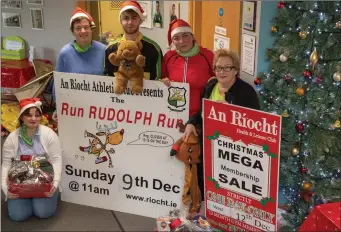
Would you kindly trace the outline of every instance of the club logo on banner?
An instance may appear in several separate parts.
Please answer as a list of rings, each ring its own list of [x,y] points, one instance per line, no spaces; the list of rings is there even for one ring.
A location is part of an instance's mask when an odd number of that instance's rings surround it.
[[[172,86],[168,88],[168,104],[170,105],[168,108],[173,111],[180,112],[186,110],[187,101],[186,98],[186,92],[187,92],[186,88],[182,87],[176,87]]]
[[[280,116],[229,104],[218,103],[205,99],[203,119],[204,125],[204,155],[206,216],[214,227],[227,231],[277,231],[277,206],[280,144],[281,128],[281,120]]]
[[[128,86],[123,95],[114,95],[113,77],[54,72],[54,76],[56,88],[56,93],[59,134],[63,150],[62,197],[63,201],[156,218],[161,215],[167,215],[170,209],[182,207],[182,195],[184,180],[184,164],[169,155],[173,144],[182,134],[176,124],[188,121],[188,104],[189,88],[188,84],[174,83],[168,88],[161,82],[144,80],[144,89],[141,94],[135,95]],[[175,110],[167,108],[173,106]]]

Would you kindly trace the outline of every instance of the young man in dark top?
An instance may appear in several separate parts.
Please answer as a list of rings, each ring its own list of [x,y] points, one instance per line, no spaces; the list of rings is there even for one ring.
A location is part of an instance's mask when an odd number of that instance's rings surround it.
[[[104,74],[107,75],[114,76],[118,70],[118,66],[112,65],[108,59],[108,56],[112,53],[117,51],[118,45],[120,41],[126,40],[141,41],[143,47],[141,51],[142,54],[145,58],[144,75],[145,79],[150,80],[161,80],[161,64],[163,56],[162,51],[158,44],[152,40],[148,38],[139,32],[139,27],[145,17],[144,11],[137,1],[125,1],[122,5],[120,12],[120,22],[123,28],[124,32],[123,36],[112,43],[106,48]]]

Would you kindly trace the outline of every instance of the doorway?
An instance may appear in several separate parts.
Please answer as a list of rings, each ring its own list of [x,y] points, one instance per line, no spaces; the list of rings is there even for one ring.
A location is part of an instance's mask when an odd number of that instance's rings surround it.
[[[189,1],[189,22],[193,29],[197,42],[202,46],[212,50],[214,49],[214,42],[215,26],[219,26],[226,29],[226,35],[230,40],[230,49],[236,52],[240,55],[241,25],[242,1]]]

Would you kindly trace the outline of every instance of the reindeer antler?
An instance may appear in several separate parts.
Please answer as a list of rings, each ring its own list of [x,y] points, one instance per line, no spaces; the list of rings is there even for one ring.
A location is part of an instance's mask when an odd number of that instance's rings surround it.
[[[96,129],[100,132],[105,132],[109,133],[111,129],[112,130],[117,129],[117,123],[116,121],[113,123],[111,123],[107,125],[105,124],[101,125],[100,126],[98,122],[96,122]]]
[[[105,132],[108,130],[106,128],[102,128],[102,127],[103,126],[98,124],[100,123],[96,122],[96,129],[100,132]],[[105,124],[104,127],[106,127]]]

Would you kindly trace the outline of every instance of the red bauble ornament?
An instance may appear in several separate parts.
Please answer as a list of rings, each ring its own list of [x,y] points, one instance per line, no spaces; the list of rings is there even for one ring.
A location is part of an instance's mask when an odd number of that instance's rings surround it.
[[[258,77],[254,79],[254,84],[258,86],[259,85],[261,84],[261,79]]]
[[[305,70],[303,74],[305,78],[310,78],[312,74],[310,70]]]
[[[321,83],[322,77],[321,76],[317,76],[315,80],[316,83],[319,84]]]
[[[285,7],[285,3],[282,1],[278,3],[277,7],[280,9],[284,8]]]
[[[297,123],[295,129],[296,127],[297,132],[299,132],[299,133],[303,131],[304,130],[304,126],[303,123]]]
[[[285,74],[284,79],[288,84],[290,82],[291,78],[291,76],[290,75],[286,75]]]
[[[300,170],[300,174],[306,174],[308,172],[308,168],[306,167],[300,167],[299,172]]]

